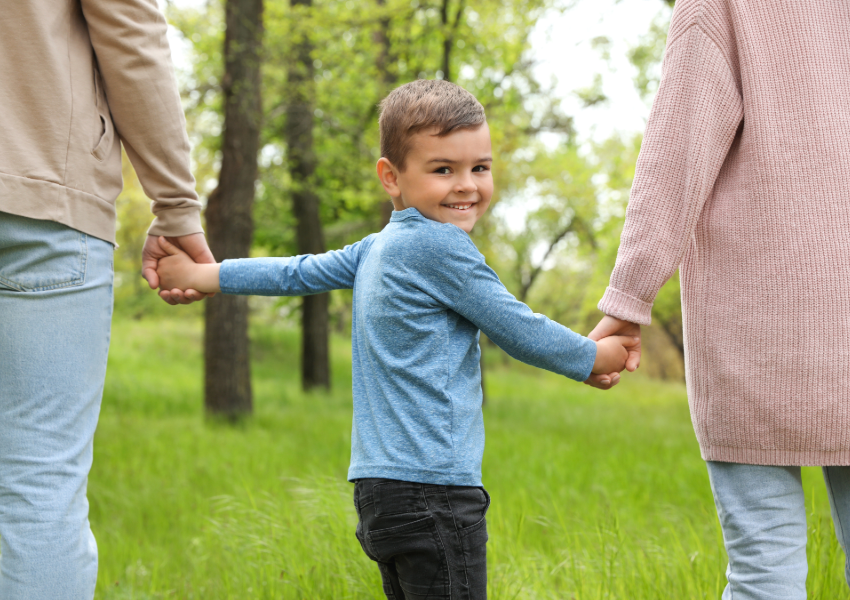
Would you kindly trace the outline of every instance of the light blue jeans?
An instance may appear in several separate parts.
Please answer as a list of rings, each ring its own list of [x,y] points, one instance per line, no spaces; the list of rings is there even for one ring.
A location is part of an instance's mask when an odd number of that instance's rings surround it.
[[[113,292],[113,245],[54,222],[29,219],[0,212],[0,598],[7,600],[92,600],[97,576],[97,547],[88,522],[87,479],[92,463],[93,439],[101,402],[109,342]]]
[[[726,574],[728,582],[722,596],[723,600],[804,600],[806,596],[807,559],[806,555],[807,527],[800,467],[764,466],[708,461],[708,473],[729,560]],[[846,555],[845,540],[850,540],[850,467],[832,466],[823,469],[836,535]],[[845,562],[845,576],[850,585],[850,567]]]

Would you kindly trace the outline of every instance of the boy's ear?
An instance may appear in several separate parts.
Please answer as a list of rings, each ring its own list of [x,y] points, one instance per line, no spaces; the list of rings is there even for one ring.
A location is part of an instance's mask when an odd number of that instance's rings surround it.
[[[376,168],[378,176],[386,192],[393,198],[397,198],[401,195],[398,183],[397,170],[387,158],[381,157],[377,163]]]

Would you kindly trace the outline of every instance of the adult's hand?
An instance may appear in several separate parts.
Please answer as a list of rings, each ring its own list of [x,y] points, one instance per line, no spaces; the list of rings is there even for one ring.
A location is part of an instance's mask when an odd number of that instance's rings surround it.
[[[197,263],[214,263],[215,261],[203,233],[196,233],[183,236],[165,238],[173,244],[184,251]],[[142,275],[147,281],[151,289],[159,288],[159,278],[156,271],[158,260],[169,254],[161,248],[157,236],[148,235],[142,253]],[[158,293],[164,301],[171,305],[186,304],[201,300],[208,295],[191,289],[183,291],[176,289],[172,290],[162,290]]]
[[[640,335],[640,326],[641,325],[606,315],[587,337],[592,340],[597,341],[612,335],[632,336],[638,338],[637,344],[630,348],[626,362],[626,370],[633,372],[639,367],[641,350]],[[605,390],[609,389],[618,383],[620,378],[618,372],[609,374],[592,374],[584,383],[593,387]]]

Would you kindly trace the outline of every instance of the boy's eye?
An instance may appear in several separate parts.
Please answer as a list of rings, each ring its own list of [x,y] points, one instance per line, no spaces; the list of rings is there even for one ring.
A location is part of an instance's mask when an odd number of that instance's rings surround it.
[[[478,165],[473,168],[473,172],[483,172],[489,170],[489,166],[485,165]]]
[[[440,167],[435,170],[435,173],[440,174],[449,174],[450,172],[450,168],[448,167]]]

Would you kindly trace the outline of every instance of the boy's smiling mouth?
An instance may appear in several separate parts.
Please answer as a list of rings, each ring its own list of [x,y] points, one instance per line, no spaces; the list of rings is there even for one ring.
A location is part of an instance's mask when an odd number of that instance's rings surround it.
[[[452,209],[464,211],[471,209],[476,203],[472,202],[473,203],[467,203],[445,204],[442,206]]]

